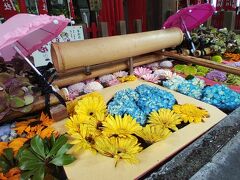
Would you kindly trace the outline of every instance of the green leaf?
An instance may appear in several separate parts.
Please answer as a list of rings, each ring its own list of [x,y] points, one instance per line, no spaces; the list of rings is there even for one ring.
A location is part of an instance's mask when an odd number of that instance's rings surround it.
[[[33,107],[33,104],[32,104],[19,108],[12,108],[13,111],[19,111],[17,112],[27,113],[31,111]]]
[[[25,106],[25,102],[24,99],[22,99],[18,97],[13,96],[11,97],[10,98],[10,106],[14,108],[19,108]]]
[[[45,167],[43,166],[39,168],[38,168],[35,174],[33,175],[32,180],[43,180],[45,176]]]
[[[13,163],[14,159],[13,161],[14,157],[14,156],[12,148],[6,148],[8,149],[4,149],[3,153],[6,158],[11,164],[12,165],[14,165],[14,161]]]
[[[52,133],[50,141],[51,143],[51,147],[54,145],[56,140],[54,135]]]
[[[53,165],[60,166],[67,165],[71,163],[77,159],[73,156],[68,154],[64,154],[66,155],[59,156],[50,161],[50,163],[55,164]]]
[[[21,154],[20,158],[18,159],[21,161],[27,161],[32,160],[36,161],[40,161],[42,160],[38,158],[34,153],[27,149],[24,149]]]
[[[10,168],[11,167],[5,158],[1,157],[0,158],[0,169],[3,169],[1,171],[5,172],[4,173],[8,172],[8,171]]]
[[[21,180],[27,180],[28,179],[36,173],[37,169],[34,169],[34,170],[22,172],[21,175]]]
[[[39,156],[40,154],[40,156],[45,158],[46,157],[45,154],[43,140],[39,137],[41,136],[36,135],[38,136],[36,136],[31,140],[30,145],[31,143],[31,147]]]
[[[45,166],[44,162],[39,161],[29,160],[27,161],[23,160],[19,162],[19,166],[21,170],[31,170],[39,168],[42,166],[44,167]]]
[[[63,135],[61,135],[61,136],[57,138],[56,142],[54,143],[52,148],[47,156],[47,158],[56,154],[61,147],[67,142],[67,137]]]
[[[65,154],[73,145],[71,144],[64,144],[58,151],[56,155],[57,156],[61,156]]]
[[[28,105],[33,103],[34,99],[34,97],[33,96],[29,94],[29,95],[24,96],[25,105]]]

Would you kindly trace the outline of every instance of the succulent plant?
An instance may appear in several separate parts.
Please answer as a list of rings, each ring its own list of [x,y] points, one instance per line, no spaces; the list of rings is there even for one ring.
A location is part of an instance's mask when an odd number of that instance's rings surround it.
[[[192,39],[197,48],[201,49],[206,47],[210,48],[213,53],[216,54],[223,54],[226,52],[239,53],[240,51],[240,35],[238,35],[235,33],[231,31],[228,31],[226,28],[222,29],[218,29],[211,27],[208,28],[203,26],[191,33],[192,37]]]
[[[34,98],[33,93],[31,89],[32,85],[30,84],[28,79],[25,77],[20,76],[7,73],[0,73],[0,102],[1,100],[0,109],[0,120],[7,114],[12,111],[17,111],[25,113],[31,111],[32,107],[32,103],[34,102]]]

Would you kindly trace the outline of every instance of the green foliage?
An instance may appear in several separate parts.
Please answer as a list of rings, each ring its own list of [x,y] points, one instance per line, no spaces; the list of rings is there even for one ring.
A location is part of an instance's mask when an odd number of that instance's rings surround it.
[[[223,54],[226,52],[235,53],[239,53],[240,51],[240,35],[238,35],[235,33],[231,31],[228,31],[226,28],[222,29],[218,29],[211,27],[208,28],[203,26],[199,28],[192,33],[191,33],[193,41],[197,48],[203,48],[202,45],[205,48],[210,48],[213,53],[218,54]]]
[[[227,79],[226,83],[230,85],[235,85],[240,86],[240,76],[231,74],[229,74]]]
[[[0,172],[5,173],[6,173],[12,168],[16,167],[18,163],[14,156],[13,150],[10,148],[6,148],[8,149],[4,149],[2,155],[0,157]]]
[[[178,64],[179,65],[175,65],[174,68],[175,72],[182,73],[183,73],[188,76],[189,75],[196,75],[197,71],[197,69],[195,67],[191,66],[184,65]]]
[[[194,66],[196,67],[197,71],[196,75],[200,76],[204,76],[211,70],[209,68],[202,66],[198,65]]]
[[[212,56],[211,60],[218,63],[221,63],[223,59],[222,58],[220,55],[214,55],[216,56]]]
[[[19,156],[19,167],[23,172],[21,178],[24,179],[32,178],[33,179],[44,179],[45,176],[50,173],[53,176],[57,175],[55,174],[57,173],[53,171],[60,171],[57,169],[61,166],[67,165],[71,163],[75,160],[75,157],[69,154],[66,154],[67,152],[72,146],[71,144],[67,144],[67,137],[63,135],[60,136],[56,138],[55,138],[53,134],[51,137],[47,139],[43,139],[38,136],[35,136],[35,137],[31,139],[30,146],[28,147],[23,148]]]

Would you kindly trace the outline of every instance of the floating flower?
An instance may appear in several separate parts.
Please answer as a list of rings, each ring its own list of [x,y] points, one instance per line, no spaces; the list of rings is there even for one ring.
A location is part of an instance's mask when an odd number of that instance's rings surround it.
[[[96,118],[96,114],[98,113],[102,114],[101,113],[105,114],[107,110],[106,109],[106,104],[103,99],[102,97],[91,96],[87,96],[80,100],[79,99],[77,106],[75,106],[75,112],[81,116],[83,116],[87,118]]]
[[[71,138],[75,139],[69,143],[72,144],[74,144],[74,150],[76,151],[89,150],[95,153],[96,151],[94,147],[93,147],[95,144],[95,138],[96,134],[93,133],[86,124],[81,124],[79,127],[79,132],[71,135]]]
[[[232,63],[225,64],[232,67],[240,67],[240,62],[235,62],[233,63]]]
[[[99,82],[93,81],[94,82],[90,82],[85,85],[84,89],[84,93],[89,93],[103,89],[103,87]]]
[[[187,80],[183,82],[181,82],[183,83],[179,85],[177,91],[188,96],[192,97],[196,99],[201,99],[202,95],[202,88],[198,87],[200,86],[194,85],[193,85],[191,81],[187,81]]]
[[[102,136],[102,137],[97,138],[96,143],[96,148],[98,152],[105,156],[110,157],[115,159],[115,167],[119,161],[121,159],[126,161],[130,163],[137,163],[138,161],[137,157],[136,156],[140,151],[141,153],[142,148],[138,142],[136,138],[116,138],[114,137],[110,138]]]
[[[151,74],[145,74],[147,75],[143,75],[142,78],[147,81],[154,83],[158,83],[159,81],[159,77],[157,75]]]
[[[133,75],[130,75],[125,77],[119,78],[120,82],[124,83],[123,82],[133,81],[137,80],[137,77]]]
[[[203,91],[203,96],[202,101],[207,102],[205,103],[211,104],[219,108],[220,109],[225,110],[232,111],[239,107],[240,107],[240,94],[234,91],[223,85],[213,85],[215,86],[206,87]]]
[[[159,67],[159,63],[155,62],[156,63],[153,63],[145,65],[145,67],[149,68],[153,70],[157,69]]]
[[[21,176],[21,170],[17,167],[13,168],[11,168],[8,172],[4,174],[2,173],[0,173],[0,179],[3,180],[20,180]]]
[[[152,72],[153,71],[148,68],[141,67],[137,67],[135,68],[134,69],[134,75],[139,76],[137,77],[142,77],[144,75],[151,74]]]
[[[171,79],[168,80],[163,82],[163,86],[168,88],[172,90],[177,90],[179,85],[183,83],[182,82],[186,81],[185,80],[184,78],[178,75],[174,74]]]
[[[18,135],[23,136],[27,138],[31,138],[35,136],[35,135],[39,135],[43,138],[48,137],[53,133],[56,134],[56,133],[54,129],[55,128],[49,127],[53,124],[53,120],[48,117],[48,116],[43,113],[42,113],[40,118],[38,119],[31,119],[26,121],[18,122],[17,121],[16,126],[14,129],[17,133]]]
[[[117,78],[122,78],[120,77],[128,76],[128,72],[124,71],[119,71],[115,73],[112,74]]]
[[[204,109],[194,106],[196,105],[190,104],[185,104],[183,105],[174,105],[173,107],[173,111],[180,116],[180,117],[185,123],[190,122],[190,123],[194,122],[195,123],[202,122],[203,120],[203,118],[205,118],[209,117],[209,112]]]
[[[4,149],[8,148],[8,142],[0,142],[0,155],[2,155]]]
[[[117,115],[115,117],[110,115],[106,118],[106,120],[107,121],[103,122],[104,129],[103,130],[103,134],[109,137],[113,136],[114,137],[121,137],[125,138],[129,137],[133,137],[132,135],[136,133],[142,129],[142,127],[137,123],[135,119],[128,115],[124,115],[123,119],[121,116]]]
[[[173,76],[173,72],[172,74],[171,70],[165,69],[159,69],[154,71],[154,75],[158,76],[160,79],[171,79]]]
[[[218,70],[214,70],[210,72],[206,75],[206,79],[207,77],[208,79],[220,82],[223,82],[227,80],[227,76],[226,72],[223,72]]]
[[[68,89],[70,98],[73,99],[76,97],[78,97],[82,92],[83,94],[83,92],[85,85],[85,84],[81,82],[82,83],[73,84],[75,85],[71,85],[66,89]]]
[[[102,83],[108,83],[106,82],[111,81],[117,79],[114,75],[110,74],[106,75],[104,75],[100,77],[99,76],[99,81]]]
[[[112,80],[107,82],[107,86],[113,86],[121,83],[120,82],[118,79],[114,79]]]
[[[77,133],[79,133],[80,129],[80,125],[87,119],[89,118],[83,118],[85,117],[78,114],[76,115],[74,115],[70,117],[70,118],[66,120],[65,126],[67,130],[67,133],[71,135]]]
[[[76,99],[66,102],[67,110],[68,114],[71,115],[75,114],[75,110],[74,110],[76,105],[78,104],[79,99]]]
[[[177,126],[175,125],[181,124],[181,120],[182,121],[179,116],[169,109],[165,109],[163,108],[153,112],[149,115],[149,118],[148,123],[150,123],[150,126],[158,126],[162,128],[163,129],[168,128],[175,131],[178,130]]]
[[[229,74],[226,82],[227,84],[240,86],[240,76],[231,74]]]
[[[90,82],[95,82],[95,78],[93,78],[91,79],[85,80],[85,84],[92,83]]]
[[[28,139],[29,138],[19,138],[21,137],[13,139],[10,143],[9,141],[8,148],[12,148],[15,155],[17,154],[19,150],[24,144]]]
[[[138,132],[137,135],[145,140],[146,143],[150,145],[159,141],[166,139],[171,133],[171,131],[167,128],[163,128],[159,126],[154,126],[146,125],[143,129],[143,130]]]
[[[159,66],[163,68],[172,68],[173,66],[173,65],[172,61],[163,61],[159,63]]]

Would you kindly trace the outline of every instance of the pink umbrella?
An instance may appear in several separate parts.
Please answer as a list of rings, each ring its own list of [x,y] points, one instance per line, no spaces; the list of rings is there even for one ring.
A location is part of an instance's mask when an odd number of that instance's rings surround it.
[[[1,39],[0,44],[0,56],[4,58],[5,61],[10,61],[16,53],[16,52],[24,58],[37,73],[38,75],[42,75],[31,63],[26,56],[30,55],[35,51],[40,48],[47,43],[60,34],[70,21],[63,16],[53,16],[43,15],[21,14],[17,14],[2,24],[0,24],[0,35]]]
[[[0,23],[0,35],[1,39],[0,44],[0,56],[4,58],[5,61],[10,61],[16,53],[22,56],[27,63],[34,69],[37,74],[38,82],[42,92],[45,96],[45,106],[48,114],[50,115],[50,93],[53,93],[59,100],[62,104],[66,105],[63,99],[56,91],[52,86],[38,70],[30,61],[26,56],[30,55],[35,51],[40,48],[47,43],[60,34],[70,21],[63,16],[34,15],[30,14],[19,14],[14,16],[1,25]]]
[[[208,18],[212,16],[215,11],[215,9],[211,4],[207,3],[203,4],[200,4],[192,6],[187,7],[180,10],[176,13],[168,18],[164,24],[163,26],[164,30],[165,28],[176,27],[180,28],[183,32],[186,32],[187,37],[191,42],[192,50],[193,53],[195,51],[195,47],[192,41],[191,41],[191,37],[189,31],[190,31],[204,23],[204,22],[208,20]]]

